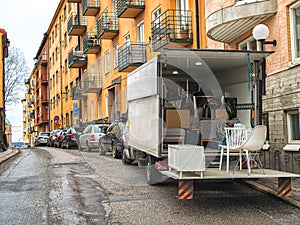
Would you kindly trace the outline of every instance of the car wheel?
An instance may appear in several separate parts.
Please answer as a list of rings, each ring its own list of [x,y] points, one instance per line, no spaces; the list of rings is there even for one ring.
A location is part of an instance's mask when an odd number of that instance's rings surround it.
[[[133,162],[129,159],[128,158],[126,154],[126,150],[124,149],[123,148],[122,155],[122,163],[125,164],[131,165],[132,163]]]
[[[88,144],[88,141],[86,144],[87,153],[88,152],[92,151],[91,150],[91,149]]]
[[[78,147],[79,151],[82,151],[83,150],[80,143],[79,143]]]
[[[69,142],[66,142],[66,148],[69,149],[70,149],[70,147]]]

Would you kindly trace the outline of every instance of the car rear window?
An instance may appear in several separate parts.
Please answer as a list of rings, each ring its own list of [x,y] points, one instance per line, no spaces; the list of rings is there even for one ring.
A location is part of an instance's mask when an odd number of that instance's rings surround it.
[[[95,130],[96,133],[106,133],[108,126],[97,126]]]

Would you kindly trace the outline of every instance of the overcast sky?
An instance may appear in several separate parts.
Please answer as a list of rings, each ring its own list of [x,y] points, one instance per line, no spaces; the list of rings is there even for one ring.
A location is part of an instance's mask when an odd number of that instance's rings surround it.
[[[5,29],[7,33],[7,36],[10,41],[10,46],[13,47],[18,48],[24,53],[30,73],[34,65],[34,58],[42,41],[43,35],[47,30],[50,24],[51,20],[60,1],[61,0],[1,0],[0,5],[1,12],[0,15],[0,28]],[[22,137],[22,106],[21,103],[11,107],[7,107],[6,112],[7,117],[13,125],[13,141],[19,141]]]

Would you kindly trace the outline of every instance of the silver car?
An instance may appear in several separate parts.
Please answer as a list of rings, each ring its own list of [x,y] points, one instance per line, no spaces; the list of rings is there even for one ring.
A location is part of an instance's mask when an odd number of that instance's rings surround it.
[[[35,146],[43,145],[47,145],[47,142],[50,135],[50,132],[40,132],[38,136],[36,138],[35,142]]]
[[[88,150],[86,151],[90,151],[93,149],[98,149],[99,138],[107,133],[106,132],[106,131],[109,125],[110,124],[102,123],[100,124],[92,124],[87,126],[83,131],[79,138],[79,140],[78,147],[81,152],[84,149]]]

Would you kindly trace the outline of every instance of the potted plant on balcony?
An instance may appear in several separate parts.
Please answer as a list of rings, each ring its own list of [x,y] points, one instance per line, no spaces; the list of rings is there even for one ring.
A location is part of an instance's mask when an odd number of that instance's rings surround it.
[[[184,25],[183,28],[182,26],[180,32],[181,38],[186,39],[187,39],[189,34],[188,27],[187,25],[185,29]]]

